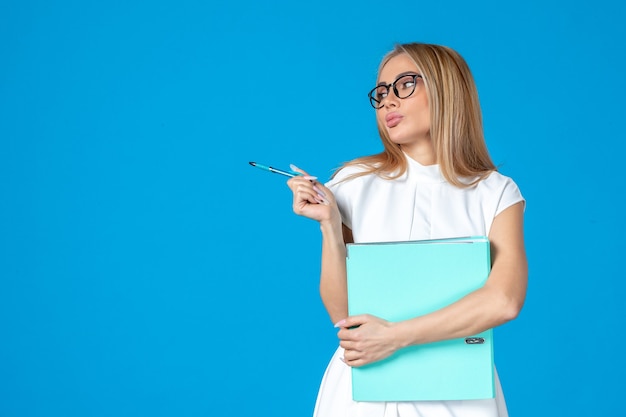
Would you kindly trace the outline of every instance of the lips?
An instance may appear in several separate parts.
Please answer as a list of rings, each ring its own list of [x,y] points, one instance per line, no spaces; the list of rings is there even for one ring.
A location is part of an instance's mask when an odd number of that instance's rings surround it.
[[[385,118],[386,124],[388,128],[392,128],[396,126],[400,123],[403,118],[404,117],[400,114],[396,112],[392,112],[388,114],[387,114]]]

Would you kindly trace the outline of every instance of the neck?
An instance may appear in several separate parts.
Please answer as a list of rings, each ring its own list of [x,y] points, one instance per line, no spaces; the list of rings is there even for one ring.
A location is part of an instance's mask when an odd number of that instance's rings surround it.
[[[411,145],[400,145],[400,149],[411,158],[419,163],[424,166],[437,164],[437,162],[434,149],[431,141],[430,140],[426,141],[422,141]]]

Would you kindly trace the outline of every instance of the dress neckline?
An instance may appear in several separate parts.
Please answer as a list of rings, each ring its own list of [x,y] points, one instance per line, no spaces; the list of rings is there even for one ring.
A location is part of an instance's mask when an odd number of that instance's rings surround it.
[[[408,164],[408,178],[412,179],[418,182],[427,183],[441,183],[446,182],[445,178],[441,172],[439,164],[427,165],[423,165],[418,162],[405,153],[404,154]]]

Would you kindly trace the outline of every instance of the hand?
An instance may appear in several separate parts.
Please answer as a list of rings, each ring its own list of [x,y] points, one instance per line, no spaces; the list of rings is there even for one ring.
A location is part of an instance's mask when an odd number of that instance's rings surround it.
[[[338,208],[334,196],[330,190],[316,180],[318,178],[310,176],[307,172],[292,165],[291,169],[304,175],[294,177],[288,180],[287,184],[293,192],[293,209],[296,214],[307,217],[320,222],[336,219],[340,219]]]
[[[340,346],[345,349],[344,362],[348,365],[354,367],[359,367],[377,361],[381,360],[393,354],[400,346],[393,336],[393,330],[394,323],[389,322],[371,315],[350,316],[334,325],[341,328],[338,333],[340,341]]]

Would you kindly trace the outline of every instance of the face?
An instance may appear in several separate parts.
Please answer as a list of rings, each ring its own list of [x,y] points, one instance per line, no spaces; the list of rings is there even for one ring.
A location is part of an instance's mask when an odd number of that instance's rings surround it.
[[[380,97],[382,107],[376,110],[376,114],[379,125],[385,128],[392,142],[400,145],[406,151],[417,145],[426,142],[430,145],[430,113],[424,80],[418,77],[415,81],[415,89],[409,97],[401,99],[396,96],[393,88],[389,88],[389,93]],[[384,66],[379,74],[378,84],[388,85],[407,74],[420,74],[417,67],[408,55],[400,54],[390,59]],[[396,84],[400,96],[404,96],[403,89],[412,88],[412,83],[404,84],[406,77]],[[408,81],[412,81],[411,76]]]

